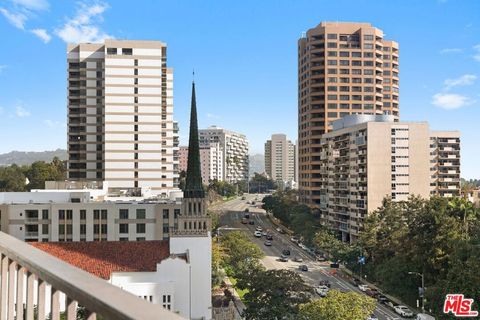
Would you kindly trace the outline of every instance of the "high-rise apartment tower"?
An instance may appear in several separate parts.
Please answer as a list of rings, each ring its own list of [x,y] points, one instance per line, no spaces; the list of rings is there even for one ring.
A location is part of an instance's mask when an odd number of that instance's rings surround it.
[[[378,29],[367,23],[354,23],[322,22],[299,39],[298,44],[298,132],[299,188],[301,192],[300,199],[306,204],[315,206],[321,198],[318,193],[321,183],[319,179],[320,143],[321,135],[331,130],[333,121],[347,115],[353,114],[392,115],[396,121],[399,116],[399,84],[398,43],[384,39],[382,30]]]
[[[286,182],[290,182],[295,181],[296,173],[295,152],[295,146],[289,139],[288,141],[285,134],[273,134],[270,140],[267,140],[265,144],[265,171],[272,180]]]
[[[178,130],[174,127],[173,114],[173,76],[172,69],[167,67],[167,46],[159,41],[106,40],[101,44],[82,43],[68,46],[67,52],[68,70],[68,179],[73,180],[94,181],[100,183],[107,182],[109,190],[138,195],[144,189],[148,189],[152,194],[167,195],[169,190],[177,186],[178,179]]]

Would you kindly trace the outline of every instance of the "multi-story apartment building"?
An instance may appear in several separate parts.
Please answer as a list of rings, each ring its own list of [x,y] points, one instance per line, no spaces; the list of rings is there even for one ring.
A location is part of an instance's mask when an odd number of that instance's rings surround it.
[[[430,138],[431,169],[432,173],[431,190],[431,195],[438,195],[443,197],[460,196],[460,136],[459,132],[445,131],[433,131]]]
[[[270,140],[266,141],[264,150],[265,158],[265,171],[272,180],[278,181],[283,183],[295,181],[296,173],[296,146],[289,140],[287,140],[286,134],[273,134]]]
[[[301,193],[300,198],[302,202],[313,206],[320,199],[316,193],[320,185],[314,177],[320,174],[318,168],[321,135],[331,130],[333,121],[346,115],[355,114],[391,114],[397,121],[399,114],[399,81],[398,42],[384,40],[383,31],[367,23],[322,22],[299,39],[298,44],[298,132],[299,186]]]
[[[167,46],[160,41],[106,40],[101,44],[87,43],[68,45],[67,53],[68,71],[68,176],[69,180],[107,181],[111,191],[126,191],[132,194],[139,194],[142,188],[164,196],[178,184],[178,173],[175,168],[174,152],[178,146],[173,119],[173,70],[167,67]]]
[[[208,185],[210,181],[214,180],[223,181],[223,150],[218,143],[213,143],[204,145],[200,145],[200,157],[202,180],[203,184]],[[187,171],[188,155],[188,146],[181,146],[179,152],[179,171]]]
[[[389,197],[395,201],[407,200],[410,195],[417,195],[427,198],[432,194],[446,195],[445,188],[451,195],[459,193],[459,184],[452,181],[459,181],[460,176],[459,165],[459,144],[460,136],[458,132],[442,132],[430,131],[428,123],[395,122],[395,117],[391,115],[352,115],[333,122],[333,130],[323,135],[320,142],[315,168],[319,172],[311,177],[320,186],[313,191],[316,198],[314,204],[319,210],[322,223],[341,233],[343,241],[355,241],[364,220],[370,212],[380,207],[384,198]],[[449,151],[456,158],[450,157],[452,164],[447,166],[451,171],[441,174],[448,174],[450,179],[448,187],[439,183],[435,184],[431,181],[441,181],[438,171],[445,168],[445,157],[438,157],[437,153],[431,151],[435,139],[447,139],[441,148],[450,147],[456,151]]]
[[[231,131],[226,130],[215,126],[212,126],[206,129],[199,130],[199,137],[200,145],[208,145],[212,143],[217,143],[222,151],[223,155],[222,165],[223,163],[223,180],[232,183],[248,179],[249,163],[248,153],[249,149],[248,142],[245,135]]]

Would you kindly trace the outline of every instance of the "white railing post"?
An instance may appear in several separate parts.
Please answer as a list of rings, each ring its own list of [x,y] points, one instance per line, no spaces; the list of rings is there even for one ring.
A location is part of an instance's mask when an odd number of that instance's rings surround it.
[[[26,271],[24,267],[19,266],[17,270],[17,287],[16,308],[16,318],[19,319],[23,319],[24,317],[24,308],[23,301],[25,296],[24,287],[24,279],[25,271]]]
[[[7,314],[7,302],[8,294],[7,296],[8,272],[8,257],[2,254],[1,259],[1,287],[0,316],[0,320],[6,320]]]
[[[8,288],[8,308],[7,319],[10,320],[14,320],[15,306],[15,279],[16,275],[17,263],[14,261],[9,260],[9,267]]]
[[[28,270],[27,277],[27,290],[26,311],[26,320],[34,320],[34,293],[35,275],[29,271]]]
[[[38,293],[37,306],[38,320],[45,320],[46,318],[46,282],[42,280],[38,279]]]
[[[51,320],[60,320],[60,291],[57,290],[52,287],[51,292]]]

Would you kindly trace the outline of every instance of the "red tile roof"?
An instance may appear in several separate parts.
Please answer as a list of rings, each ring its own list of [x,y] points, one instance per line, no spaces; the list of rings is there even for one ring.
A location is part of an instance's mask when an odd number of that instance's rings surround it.
[[[52,255],[72,265],[99,277],[104,279],[109,280],[112,272],[137,272],[156,271],[156,264],[170,256],[168,239],[160,241],[142,241],[132,242],[128,241],[76,242],[34,242],[28,243],[35,247]]]

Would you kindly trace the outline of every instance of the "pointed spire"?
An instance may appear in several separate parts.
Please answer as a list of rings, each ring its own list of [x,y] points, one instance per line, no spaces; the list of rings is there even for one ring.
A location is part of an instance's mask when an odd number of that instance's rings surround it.
[[[200,153],[198,132],[197,113],[196,107],[195,84],[193,80],[192,82],[191,112],[190,119],[189,146],[188,153],[188,158],[186,178],[186,183],[184,193],[184,198],[204,198],[204,191],[202,181],[200,162]]]

